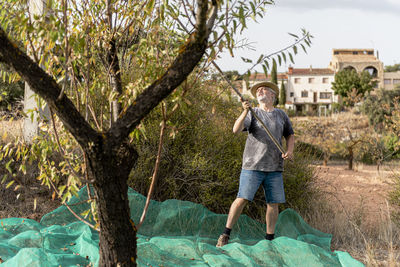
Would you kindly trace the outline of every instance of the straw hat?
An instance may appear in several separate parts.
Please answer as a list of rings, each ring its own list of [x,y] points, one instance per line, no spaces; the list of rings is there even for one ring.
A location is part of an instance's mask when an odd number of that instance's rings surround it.
[[[279,89],[277,85],[271,82],[260,82],[262,83],[258,83],[252,86],[250,90],[254,98],[257,98],[256,92],[259,87],[266,87],[272,89],[275,93],[275,94],[277,97],[279,93]]]

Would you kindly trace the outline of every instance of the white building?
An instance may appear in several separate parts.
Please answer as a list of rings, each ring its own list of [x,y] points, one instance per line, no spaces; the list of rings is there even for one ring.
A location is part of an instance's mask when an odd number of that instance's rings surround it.
[[[298,112],[318,112],[319,115],[325,115],[332,106],[332,103],[338,102],[338,96],[334,94],[333,90],[331,88],[335,73],[333,70],[326,68],[312,68],[310,65],[310,68],[302,69],[304,68],[295,68],[289,67],[287,75],[288,79],[286,89],[286,108],[295,110]]]

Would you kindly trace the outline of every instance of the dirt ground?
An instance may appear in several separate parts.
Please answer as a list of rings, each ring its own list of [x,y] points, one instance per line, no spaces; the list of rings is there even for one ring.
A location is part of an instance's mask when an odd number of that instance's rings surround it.
[[[399,172],[399,163],[393,163],[389,165],[381,166],[379,172],[376,166],[356,164],[353,170],[349,170],[346,162],[329,162],[328,166],[316,165],[316,172],[318,179],[318,186],[324,191],[330,194],[332,201],[336,201],[333,206],[339,209],[345,209],[349,212],[357,210],[362,212],[366,220],[366,224],[373,226],[380,217],[384,214],[388,214],[388,192],[390,192],[393,182],[392,178],[396,171]]]

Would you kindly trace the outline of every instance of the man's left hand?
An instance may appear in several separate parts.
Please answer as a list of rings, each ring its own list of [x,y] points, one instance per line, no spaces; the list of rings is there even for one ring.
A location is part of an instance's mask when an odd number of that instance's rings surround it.
[[[284,154],[282,154],[282,158],[286,160],[289,159],[287,160],[292,160],[293,158],[293,153],[292,151],[288,151]]]

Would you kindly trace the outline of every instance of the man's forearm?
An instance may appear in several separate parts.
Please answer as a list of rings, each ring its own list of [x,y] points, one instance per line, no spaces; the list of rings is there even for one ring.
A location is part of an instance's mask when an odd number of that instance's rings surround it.
[[[286,140],[287,147],[287,151],[293,152],[294,148],[294,135],[291,135],[287,137]]]
[[[244,121],[247,115],[248,111],[249,110],[244,110],[235,122],[234,126],[233,127],[233,133],[237,133],[242,131],[244,128]]]

